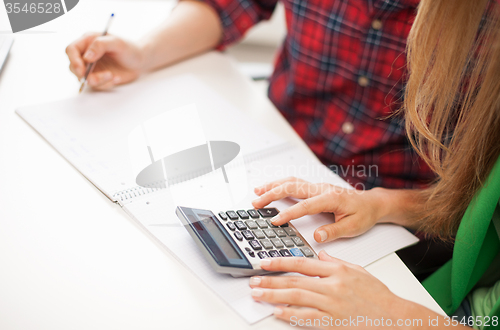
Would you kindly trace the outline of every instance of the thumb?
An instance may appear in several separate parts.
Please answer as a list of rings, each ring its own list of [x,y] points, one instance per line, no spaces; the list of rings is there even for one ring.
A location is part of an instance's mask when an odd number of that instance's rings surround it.
[[[105,36],[98,37],[90,44],[85,53],[83,57],[84,60],[89,63],[94,62],[98,60],[107,53],[116,52],[120,51],[123,44],[119,38],[112,36]]]
[[[318,254],[318,256],[319,260],[326,261],[334,261],[339,260],[329,255],[325,250],[321,250]]]
[[[348,217],[338,221],[334,223],[319,227],[314,233],[314,239],[318,242],[326,242],[334,240],[339,238],[346,237],[351,237],[359,235],[359,226],[357,222],[358,220],[355,218]]]

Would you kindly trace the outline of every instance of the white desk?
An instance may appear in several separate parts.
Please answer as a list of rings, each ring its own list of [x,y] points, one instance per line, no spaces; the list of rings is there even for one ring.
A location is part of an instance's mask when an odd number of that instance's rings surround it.
[[[31,32],[17,35],[10,57],[0,78],[0,329],[121,329],[240,329],[291,328],[271,317],[250,327],[192,274],[164,250],[147,237],[118,206],[112,203],[70,165],[13,111],[21,105],[44,102],[77,95],[78,83],[68,70],[64,49],[68,42],[88,29],[101,30],[108,13],[112,10],[118,15],[112,31],[135,38],[167,16],[170,4],[166,2],[129,1],[125,2],[83,1],[70,13]],[[211,65],[212,54],[168,69],[172,75],[188,71],[196,71],[215,89],[231,102],[254,117],[273,126],[279,134],[294,140],[299,139],[271,104],[249,81],[237,86],[223,79],[225,68]],[[401,296],[416,301],[439,312],[439,308],[394,253],[366,268]]]

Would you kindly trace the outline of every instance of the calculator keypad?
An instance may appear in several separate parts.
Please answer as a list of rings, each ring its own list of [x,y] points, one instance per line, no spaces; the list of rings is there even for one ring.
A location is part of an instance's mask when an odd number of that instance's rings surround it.
[[[225,225],[229,230],[234,232],[233,235],[241,244],[249,244],[244,249],[247,255],[253,258],[286,257],[314,257],[314,253],[298,235],[294,228],[290,227],[288,223],[280,226],[276,226],[271,223],[270,219],[280,212],[274,208],[266,208],[257,210],[253,209],[249,210],[244,210],[219,212],[219,218],[225,221]],[[233,221],[226,221],[229,219]]]

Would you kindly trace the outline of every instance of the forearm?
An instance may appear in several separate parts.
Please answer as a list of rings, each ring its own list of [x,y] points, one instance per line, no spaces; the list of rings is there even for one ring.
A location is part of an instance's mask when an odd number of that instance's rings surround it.
[[[222,28],[220,19],[215,10],[205,3],[196,1],[183,0],[178,3],[165,23],[153,31],[141,41],[140,46],[143,57],[142,72],[148,72],[163,67],[214,48],[219,42],[222,36]]]
[[[418,229],[416,222],[418,211],[424,207],[425,199],[424,201],[419,190],[388,189],[382,188],[375,188],[370,191],[380,206],[380,211],[377,223],[392,223],[404,226],[411,229]]]
[[[395,301],[396,304],[393,308],[398,311],[396,318],[393,319],[393,325],[398,323],[402,325],[400,328],[411,330],[420,330],[431,329],[435,330],[442,329],[457,329],[471,330],[472,328],[464,325],[462,320],[455,317],[453,318],[439,314],[419,304],[400,298]]]

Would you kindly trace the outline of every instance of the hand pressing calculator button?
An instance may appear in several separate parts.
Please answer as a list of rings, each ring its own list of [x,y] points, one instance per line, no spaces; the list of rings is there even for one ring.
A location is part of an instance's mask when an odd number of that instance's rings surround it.
[[[178,207],[176,211],[177,215],[196,243],[201,252],[216,272],[231,274],[236,277],[270,273],[260,268],[260,259],[266,258],[299,257],[318,258],[313,249],[291,223],[280,226],[270,225],[270,219],[280,213],[276,208],[255,209],[219,212],[214,213],[210,210],[206,210],[182,207]]]

